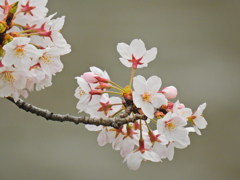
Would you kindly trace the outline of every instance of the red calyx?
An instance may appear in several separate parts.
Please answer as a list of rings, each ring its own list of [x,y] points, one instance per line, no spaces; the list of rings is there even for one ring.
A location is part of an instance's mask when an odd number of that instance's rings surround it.
[[[4,14],[8,14],[10,9],[11,9],[11,5],[9,5],[7,0],[5,0],[5,4],[4,5],[0,5],[0,9],[1,7],[4,11]]]
[[[141,139],[139,141],[139,146],[138,150],[142,153],[144,153],[146,150],[144,145],[144,141],[145,140]]]
[[[152,131],[148,131],[150,132],[148,133],[151,141],[152,143],[156,142],[160,142],[161,141],[157,138],[161,135],[159,134],[155,135]]]
[[[144,58],[142,57],[138,59],[135,58],[133,54],[132,57],[132,59],[131,60],[127,60],[132,63],[132,68],[137,69],[138,64],[139,65],[142,65],[144,63],[139,62]]]
[[[107,117],[108,111],[112,110],[112,107],[109,101],[105,103],[101,102],[100,101],[101,107],[97,110],[101,112],[102,110]]]
[[[102,78],[98,76],[94,77],[100,82],[107,83],[109,83],[109,80],[104,78]]]
[[[31,11],[36,8],[35,6],[31,6],[29,5],[30,1],[28,1],[26,5],[21,5],[22,7],[21,11],[25,14],[23,15],[30,14],[32,16],[34,16],[32,12]]]
[[[91,95],[100,95],[104,92],[101,90],[92,90],[88,93]]]

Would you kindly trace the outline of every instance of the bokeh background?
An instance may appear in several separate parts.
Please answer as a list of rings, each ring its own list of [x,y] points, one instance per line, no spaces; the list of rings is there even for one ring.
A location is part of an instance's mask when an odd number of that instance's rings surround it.
[[[116,50],[116,45],[119,41],[128,43],[135,38],[142,38],[146,44],[147,48],[157,47],[159,52],[157,59],[149,65],[149,68],[142,69],[137,72],[147,77],[154,75],[160,76],[163,81],[163,86],[175,85],[179,91],[179,99],[188,106],[196,109],[202,102],[207,102],[208,106],[205,112],[205,116],[209,124],[202,136],[191,134],[191,145],[183,150],[176,150],[174,161],[170,162],[166,160],[162,163],[143,163],[140,169],[135,172],[128,170],[118,152],[112,150],[110,145],[99,147],[96,140],[97,134],[86,130],[83,125],[76,125],[69,123],[49,122],[33,115],[24,112],[6,100],[0,99],[0,180],[90,180],[94,179],[103,180],[118,180],[122,179],[131,180],[158,179],[181,180],[240,180],[240,120],[239,116],[240,84],[240,0],[234,0],[100,0],[49,0],[50,13],[58,12],[58,16],[66,15],[66,24],[62,32],[72,47],[72,53],[62,58],[65,66],[64,70],[55,77],[53,86],[41,92],[33,92],[26,101],[38,106],[46,108],[59,113],[68,113],[78,115],[75,106],[77,102],[73,95],[74,91],[77,86],[74,77],[88,70],[90,66],[97,66],[108,71],[113,80],[123,85],[127,83],[130,75],[130,69],[125,68],[118,60],[119,56]]]

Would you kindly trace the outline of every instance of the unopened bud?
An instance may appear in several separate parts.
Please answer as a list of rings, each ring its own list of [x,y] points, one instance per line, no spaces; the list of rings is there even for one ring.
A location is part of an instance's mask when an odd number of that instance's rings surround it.
[[[96,79],[96,75],[93,73],[91,72],[87,72],[83,74],[82,77],[86,82],[91,83],[96,83],[99,81]]]
[[[185,108],[185,105],[181,103],[181,105],[180,103],[178,108],[181,109]]]
[[[176,98],[177,94],[178,93],[176,88],[173,86],[169,86],[165,88],[160,92],[164,94],[167,99],[172,99]]]

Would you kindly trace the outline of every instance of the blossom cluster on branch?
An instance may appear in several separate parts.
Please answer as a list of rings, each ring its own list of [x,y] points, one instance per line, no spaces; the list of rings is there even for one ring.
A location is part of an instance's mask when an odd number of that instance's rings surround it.
[[[79,99],[77,106],[79,113],[83,111],[92,117],[99,118],[113,118],[118,116],[128,108],[127,118],[137,115],[142,115],[146,117],[146,120],[141,119],[134,122],[123,125],[117,129],[111,127],[90,125],[84,125],[90,131],[95,131],[99,132],[97,140],[99,145],[103,146],[107,144],[112,144],[113,149],[119,151],[130,169],[135,170],[139,168],[142,161],[146,161],[159,162],[163,159],[173,160],[174,148],[184,149],[190,144],[189,132],[195,132],[201,136],[200,129],[204,129],[208,123],[202,115],[207,103],[201,104],[195,112],[178,101],[174,102],[170,100],[177,98],[176,97],[178,93],[176,87],[172,86],[165,87],[161,89],[162,83],[161,79],[157,76],[152,76],[147,79],[140,75],[135,76],[135,72],[139,68],[147,67],[149,63],[155,59],[157,54],[157,49],[153,48],[147,50],[143,41],[139,39],[134,39],[129,45],[125,43],[118,43],[117,49],[121,57],[119,58],[122,64],[132,69],[129,84],[123,87],[111,80],[107,72],[95,67],[90,67],[90,72],[86,72],[80,76],[76,78],[78,86],[75,92],[75,97]]]
[[[0,0],[0,97],[5,97],[12,96],[16,101],[20,96],[27,97],[29,91],[38,90],[38,91],[52,85],[52,76],[63,70],[63,65],[59,57],[70,52],[71,48],[60,32],[64,24],[65,18],[64,16],[59,18],[53,19],[56,14],[46,17],[48,10],[45,6],[46,6],[48,0]]]
[[[64,17],[54,19],[55,14],[46,17],[48,10],[46,6],[48,0],[0,0],[0,97],[6,97],[20,108],[33,113],[44,118],[62,122],[67,121],[77,123],[85,123],[88,130],[98,132],[98,136],[97,140],[100,147],[111,143],[113,149],[119,151],[130,169],[137,170],[140,166],[142,161],[160,162],[164,159],[172,160],[174,155],[174,148],[184,149],[190,144],[189,132],[194,132],[201,136],[200,130],[206,128],[207,123],[203,115],[206,103],[199,106],[195,112],[178,101],[173,101],[177,96],[178,92],[175,86],[170,86],[161,88],[162,84],[161,78],[157,76],[153,76],[146,78],[140,75],[134,76],[137,69],[147,67],[149,63],[156,59],[157,53],[157,48],[146,49],[144,42],[140,39],[134,39],[130,44],[120,43],[117,46],[117,50],[121,57],[119,59],[122,64],[131,69],[131,76],[128,84],[123,87],[111,80],[107,72],[93,66],[89,71],[76,78],[78,86],[75,92],[75,97],[79,100],[76,107],[80,112],[84,112],[90,115],[89,118],[66,115],[55,114],[47,110],[41,109],[26,103],[19,99],[22,95],[25,99],[30,91],[44,89],[52,84],[52,77],[58,72],[62,71],[63,65],[59,57],[70,52],[71,48],[60,32],[64,24]]]

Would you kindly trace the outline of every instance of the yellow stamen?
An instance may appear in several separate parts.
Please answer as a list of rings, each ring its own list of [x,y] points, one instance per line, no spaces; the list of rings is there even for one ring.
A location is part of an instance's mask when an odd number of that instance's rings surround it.
[[[79,93],[80,97],[84,95],[85,94],[87,93],[83,90],[83,89],[79,87]]]
[[[176,127],[175,123],[171,120],[170,120],[166,122],[165,123],[165,128],[167,128],[169,130],[174,130]]]
[[[151,94],[145,92],[142,96],[143,101],[150,102],[151,100]]]
[[[13,76],[11,71],[6,71],[1,73],[3,74],[2,78],[4,81],[11,84],[14,83],[15,79],[14,76]]]
[[[22,48],[25,46],[17,46],[15,49],[15,56],[19,57],[20,58],[25,55],[25,49]]]
[[[44,62],[42,63],[50,64],[52,60],[51,61],[52,57],[46,54],[45,54],[39,59],[42,61]]]

